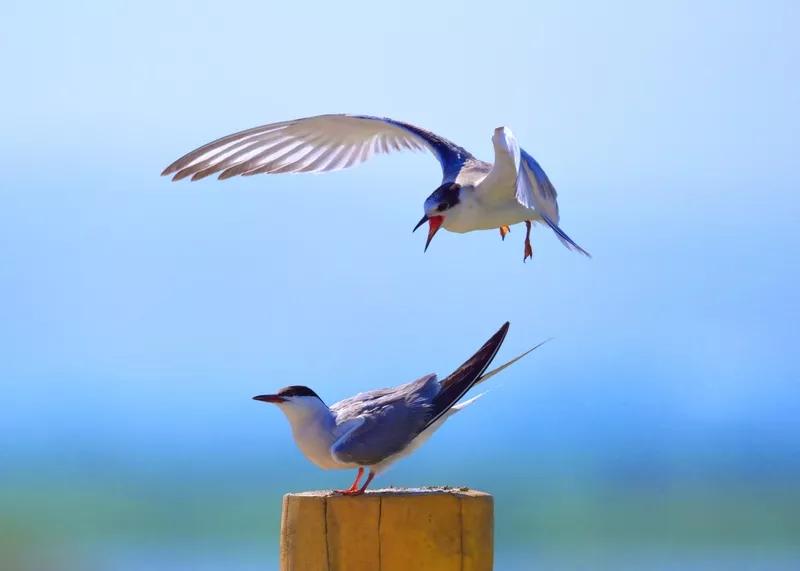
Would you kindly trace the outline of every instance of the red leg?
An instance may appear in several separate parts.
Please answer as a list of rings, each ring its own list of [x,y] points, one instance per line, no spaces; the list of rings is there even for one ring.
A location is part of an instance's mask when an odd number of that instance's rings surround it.
[[[524,255],[523,262],[525,262],[528,258],[532,259],[533,253],[532,247],[530,242],[531,222],[529,221],[525,221],[526,227],[526,233],[524,249]]]
[[[501,237],[501,240],[504,240],[505,236],[510,232],[510,228],[508,225],[504,225],[499,228],[500,233]]]
[[[364,467],[359,467],[356,477],[350,488],[345,490],[335,490],[335,492],[343,494],[348,495],[356,493],[358,489],[358,485],[363,475],[364,471]]]
[[[376,475],[371,469],[366,480],[363,486],[356,492],[355,491],[353,495],[359,495],[363,494],[368,486]]]

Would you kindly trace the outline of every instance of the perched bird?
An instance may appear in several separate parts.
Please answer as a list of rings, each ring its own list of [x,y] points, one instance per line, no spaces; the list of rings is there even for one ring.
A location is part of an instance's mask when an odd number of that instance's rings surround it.
[[[502,344],[509,327],[507,321],[475,354],[450,375],[440,382],[434,374],[426,375],[414,381],[394,387],[363,392],[329,406],[310,388],[303,386],[288,386],[273,394],[254,396],[255,400],[277,404],[290,422],[295,442],[309,460],[323,469],[358,469],[355,480],[348,489],[336,491],[348,495],[362,494],[375,476],[395,461],[411,453],[427,440],[449,417],[475,401],[481,394],[462,403],[456,404],[472,387],[496,374],[537,348],[540,344],[490,372],[483,374]],[[369,468],[369,474],[363,486],[359,487],[365,468]]]
[[[442,183],[424,202],[424,215],[414,229],[428,221],[429,227],[425,251],[440,227],[458,233],[497,228],[504,240],[510,225],[525,222],[526,232],[523,262],[533,255],[530,239],[531,222],[548,225],[567,248],[589,255],[558,226],[559,216],[556,191],[544,171],[533,157],[520,147],[510,129],[503,127],[496,128],[492,138],[495,156],[494,164],[479,160],[463,148],[440,136],[411,124],[386,118],[356,115],[332,114],[304,118],[260,126],[220,138],[185,155],[164,169],[161,175],[173,175],[173,181],[189,177],[194,181],[219,172],[219,179],[265,173],[326,172],[347,168],[364,162],[374,154],[403,150],[428,150],[439,160],[443,174]]]

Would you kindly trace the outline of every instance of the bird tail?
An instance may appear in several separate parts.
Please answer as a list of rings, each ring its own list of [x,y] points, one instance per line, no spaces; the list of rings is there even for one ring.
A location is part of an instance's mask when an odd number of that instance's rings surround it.
[[[554,338],[548,338],[535,346],[500,366],[480,376],[480,378],[475,382],[473,386],[483,382],[494,376],[515,363]]]
[[[571,239],[550,217],[542,213],[540,213],[543,220],[553,231],[561,241],[568,249],[580,252],[584,255],[591,258],[591,255]]]
[[[441,381],[441,389],[433,400],[433,405],[435,413],[426,425],[426,428],[435,422],[463,397],[473,385],[477,383],[486,369],[492,361],[503,342],[508,331],[510,325],[507,321],[478,351],[449,376]]]
[[[482,397],[486,394],[486,392],[482,392],[471,398],[467,400],[458,403],[452,406],[449,412],[453,413],[458,412],[469,406]]]

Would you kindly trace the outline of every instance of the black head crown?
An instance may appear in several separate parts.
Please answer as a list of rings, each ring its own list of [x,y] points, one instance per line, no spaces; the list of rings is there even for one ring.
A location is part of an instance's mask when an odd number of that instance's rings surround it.
[[[447,182],[438,187],[429,197],[426,201],[425,207],[426,211],[432,215],[436,212],[444,212],[459,203],[459,193],[461,188],[460,184],[453,182]]]
[[[294,397],[307,396],[319,398],[319,396],[311,389],[305,386],[297,385],[289,386],[280,389],[276,394],[281,397]]]

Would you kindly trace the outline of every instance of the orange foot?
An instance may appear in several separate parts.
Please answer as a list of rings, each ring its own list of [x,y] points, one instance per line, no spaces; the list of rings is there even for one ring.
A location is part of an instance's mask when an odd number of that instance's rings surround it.
[[[334,492],[339,494],[346,495],[356,495],[359,490],[358,486],[364,472],[364,467],[359,467],[357,474],[350,488],[341,490],[334,490]]]
[[[510,231],[510,227],[508,225],[504,225],[499,228],[501,238],[502,241]]]
[[[364,491],[365,490],[356,488],[356,489],[339,490],[335,490],[335,492],[341,495],[348,496],[356,496],[360,495],[364,493]]]
[[[364,484],[361,488],[357,488],[357,484],[363,472],[363,468],[359,468],[359,474],[356,480],[351,488],[347,490],[339,491],[338,493],[348,496],[358,496],[363,494],[375,476],[376,474],[374,471],[370,470],[367,479]]]

